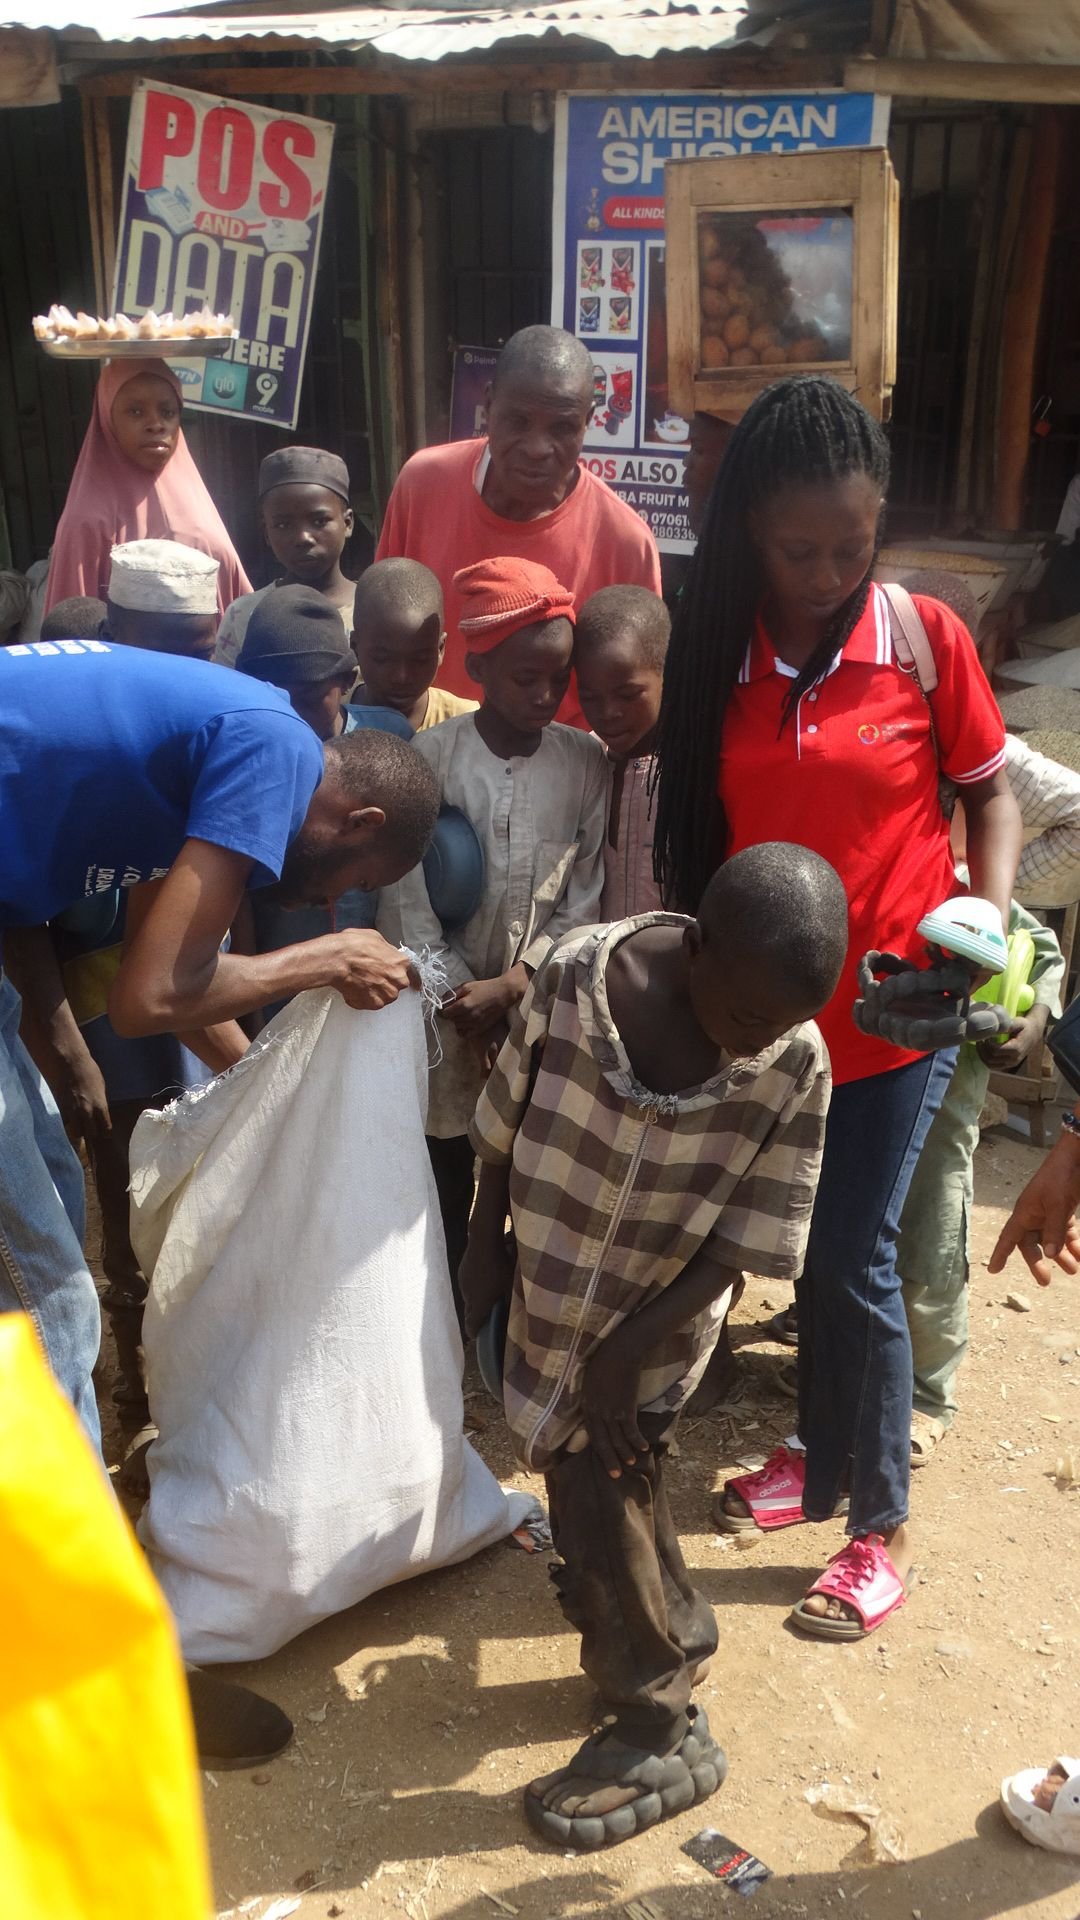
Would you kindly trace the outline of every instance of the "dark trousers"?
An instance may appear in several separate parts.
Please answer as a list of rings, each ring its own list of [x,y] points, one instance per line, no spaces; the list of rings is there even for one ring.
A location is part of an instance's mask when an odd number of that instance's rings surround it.
[[[131,1136],[140,1114],[154,1101],[129,1101],[110,1104],[111,1131],[88,1140],[87,1147],[100,1208],[102,1227],[102,1267],[107,1282],[100,1301],[109,1319],[115,1342],[118,1366],[112,1397],[124,1428],[136,1432],[149,1418],[142,1350],[142,1321],[148,1286],[130,1242],[129,1157]]]
[[[466,1135],[447,1138],[427,1137],[427,1145],[437,1191],[444,1234],[449,1272],[459,1324],[463,1324],[463,1310],[458,1285],[458,1271],[466,1249],[470,1215],[473,1202],[475,1155]]]
[[[896,1255],[900,1218],[917,1160],[954,1071],[956,1050],[935,1052],[900,1068],[834,1088],[827,1122],[824,1153],[804,1269],[797,1291],[798,1335],[799,1435],[807,1450],[803,1509],[810,1520],[830,1517],[843,1487],[850,1489],[849,1534],[886,1533],[907,1519],[913,1382],[911,1348]]]
[[[718,1636],[713,1610],[692,1585],[681,1552],[663,1481],[662,1462],[677,1416],[641,1414],[638,1422],[651,1450],[614,1481],[602,1467],[593,1448],[561,1456],[546,1475],[552,1533],[562,1564],[553,1564],[551,1573],[565,1617],[582,1634],[581,1663],[628,1742],[662,1753],[685,1732],[693,1668],[716,1652]]]

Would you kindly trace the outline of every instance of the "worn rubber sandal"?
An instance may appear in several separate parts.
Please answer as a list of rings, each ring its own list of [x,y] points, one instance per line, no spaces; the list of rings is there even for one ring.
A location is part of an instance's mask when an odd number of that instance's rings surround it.
[[[1006,1820],[1031,1844],[1047,1850],[1072,1855],[1080,1855],[1080,1758],[1062,1755],[1048,1768],[1031,1768],[1020,1771],[1002,1781],[1000,1792],[1000,1804]],[[1062,1780],[1050,1810],[1038,1807],[1033,1800],[1034,1791],[1050,1772],[1057,1770]]]
[[[770,1337],[783,1344],[795,1348],[799,1347],[796,1309],[792,1306],[774,1314],[767,1322],[767,1327]]]
[[[788,1616],[789,1623],[803,1633],[825,1640],[850,1642],[865,1638],[904,1604],[912,1579],[902,1582],[884,1546],[882,1535],[871,1535],[863,1539],[850,1539],[842,1550],[830,1560],[823,1574],[818,1578]],[[854,1609],[858,1619],[836,1618],[805,1612],[805,1601],[817,1593],[839,1600]]]
[[[727,1773],[727,1758],[711,1736],[704,1709],[692,1706],[688,1710],[690,1725],[678,1749],[663,1757],[623,1742],[612,1730],[603,1730],[586,1741],[560,1773],[569,1785],[574,1779],[643,1789],[637,1799],[601,1815],[564,1815],[545,1807],[540,1796],[527,1787],[522,1797],[528,1824],[548,1843],[581,1851],[594,1851],[620,1842],[708,1799],[722,1785]]]
[[[805,1475],[805,1456],[781,1444],[760,1469],[728,1480],[712,1504],[712,1519],[719,1532],[730,1534],[779,1529],[804,1522],[802,1500]],[[729,1493],[734,1493],[744,1501],[749,1511],[746,1515],[729,1514],[722,1503]]]
[[[928,1463],[947,1431],[946,1425],[938,1419],[917,1409],[912,1412],[910,1448],[910,1464],[913,1470]]]

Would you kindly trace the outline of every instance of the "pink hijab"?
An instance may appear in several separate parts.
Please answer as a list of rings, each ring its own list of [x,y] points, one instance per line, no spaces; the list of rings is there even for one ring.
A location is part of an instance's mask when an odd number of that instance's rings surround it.
[[[97,384],[92,418],[81,449],[55,539],[48,578],[45,611],[70,595],[106,599],[112,545],[145,538],[168,538],[202,551],[219,560],[218,598],[221,611],[252,589],[217,509],[197,469],[182,431],[168,464],[156,478],[146,473],[124,455],[112,429],[111,416],[116,396],[129,381],[146,372],[166,381],[182,400],[182,386],[162,359],[107,361]]]

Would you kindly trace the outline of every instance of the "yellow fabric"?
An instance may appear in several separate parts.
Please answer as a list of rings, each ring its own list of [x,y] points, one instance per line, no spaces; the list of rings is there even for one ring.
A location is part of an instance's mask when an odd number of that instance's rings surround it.
[[[424,718],[416,730],[418,734],[457,715],[478,710],[478,701],[453,694],[442,688],[432,686],[429,690],[428,703]]]
[[[206,1920],[212,1908],[194,1745],[182,1669],[165,1605],[70,1408],[53,1382],[29,1321],[20,1315],[0,1315],[0,1883],[3,1920]]]
[[[123,943],[119,943],[76,956],[65,962],[61,971],[66,995],[77,1025],[83,1026],[107,1012],[109,995],[118,973],[123,954]]]

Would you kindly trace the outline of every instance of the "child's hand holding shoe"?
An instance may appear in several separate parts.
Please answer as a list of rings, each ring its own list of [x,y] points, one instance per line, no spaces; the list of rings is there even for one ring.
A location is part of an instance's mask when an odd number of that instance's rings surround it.
[[[1035,1004],[1026,1015],[1016,1017],[1011,1021],[1007,1039],[1000,1043],[992,1039],[980,1042],[976,1048],[982,1062],[995,1071],[1010,1073],[1018,1070],[1032,1053],[1036,1052],[1043,1042],[1050,1010],[1046,1004]]]

